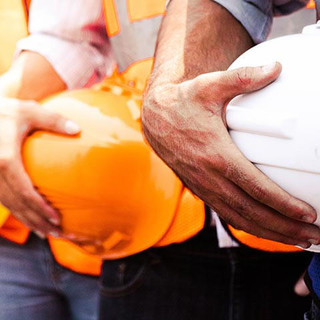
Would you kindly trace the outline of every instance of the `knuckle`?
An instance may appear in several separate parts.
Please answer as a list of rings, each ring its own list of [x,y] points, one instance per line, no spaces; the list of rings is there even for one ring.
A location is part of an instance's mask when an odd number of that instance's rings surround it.
[[[216,153],[211,156],[209,160],[210,161],[210,165],[213,169],[217,171],[224,176],[228,176],[230,172],[232,169],[229,163],[225,160],[224,156],[218,153]]]
[[[264,229],[265,228],[269,225],[268,221],[265,214],[261,214],[260,212],[255,211],[251,211],[247,210],[242,212],[246,219],[250,221],[256,225],[257,226]]]
[[[251,186],[251,192],[255,200],[257,200],[259,202],[263,202],[265,200],[266,196],[266,190],[261,186],[257,184],[253,184],[255,185]]]
[[[27,126],[31,126],[33,123],[35,118],[35,114],[31,108],[25,105],[21,105],[20,107],[19,105],[19,109],[17,113],[17,121],[19,122],[19,126],[23,125]]]
[[[251,217],[247,214],[248,212],[246,204],[242,201],[238,197],[231,194],[231,195],[226,194],[227,196],[226,198],[224,195],[224,202],[233,210],[242,216],[246,217],[244,218],[250,218],[251,220]]]
[[[246,231],[244,232],[257,233],[253,231],[252,227],[250,228],[245,220],[241,219],[234,219],[230,225],[236,229]]]
[[[44,230],[45,226],[45,223],[43,218],[39,215],[34,213],[34,211],[28,209],[24,211],[22,220],[23,218],[23,222],[29,226],[32,230],[37,230],[39,231]]]
[[[8,168],[9,162],[7,158],[5,158],[1,157],[0,160],[0,170],[2,171],[6,171]]]
[[[254,213],[252,210],[252,206],[248,203],[239,198],[232,195],[228,200],[228,206],[238,213],[241,217],[245,219],[247,223],[254,223],[259,226],[265,225],[264,224],[264,220],[262,216],[262,215]]]
[[[201,89],[206,87],[205,82],[202,75],[196,77],[191,81],[187,81],[183,83],[184,84],[179,86],[184,89],[184,91],[189,93],[190,94],[201,91]]]
[[[216,87],[211,83],[210,83],[205,79],[200,76],[196,78],[191,82],[187,82],[187,84],[193,84],[191,85],[187,85],[186,88],[186,95],[188,99],[198,104],[201,104],[202,107],[211,109],[212,108],[213,100],[214,100],[212,96],[214,91],[216,90],[212,90]]]
[[[236,71],[236,76],[238,80],[238,82],[241,86],[245,87],[249,86],[252,82],[252,73],[251,68],[247,67],[243,68],[242,68]]]
[[[32,197],[32,193],[30,191],[26,190],[22,190],[19,195],[21,199],[25,201],[26,202],[31,202]]]
[[[27,117],[31,117],[32,112],[35,110],[35,106],[34,105],[27,102],[21,102],[18,107],[17,109],[19,113]]]
[[[217,159],[220,163],[218,167],[219,170],[220,168],[220,173],[226,178],[230,180],[235,182],[237,184],[243,184],[247,183],[245,174],[243,174],[243,170],[239,165],[232,157],[226,154]]]
[[[297,224],[295,223],[289,225],[286,231],[286,236],[293,239],[297,239],[300,241],[308,241],[309,237],[309,229],[307,228],[303,228]]]
[[[54,113],[51,113],[46,115],[46,124],[49,128],[53,128],[57,127],[59,123],[63,120],[63,117],[59,115]]]

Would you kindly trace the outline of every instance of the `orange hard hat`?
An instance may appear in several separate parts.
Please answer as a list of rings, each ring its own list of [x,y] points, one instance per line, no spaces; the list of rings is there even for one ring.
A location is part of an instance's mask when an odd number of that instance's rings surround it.
[[[75,242],[87,251],[109,259],[114,259],[130,255],[152,246],[161,240],[168,230],[174,219],[181,197],[185,190],[181,182],[145,142],[141,133],[140,114],[141,99],[137,99],[134,95],[88,89],[65,92],[46,101],[43,105],[46,109],[60,114],[78,123],[82,129],[81,133],[77,138],[40,131],[34,133],[26,139],[23,149],[23,158],[26,169],[38,191],[46,197],[61,213],[63,235],[72,234],[76,236]]]

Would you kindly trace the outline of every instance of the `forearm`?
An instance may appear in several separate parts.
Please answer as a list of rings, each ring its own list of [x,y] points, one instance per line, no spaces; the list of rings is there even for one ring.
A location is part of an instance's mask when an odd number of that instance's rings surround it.
[[[310,206],[291,196],[261,173],[251,162],[246,159],[233,143],[226,127],[226,107],[231,99],[238,95],[258,90],[273,82],[280,75],[281,67],[279,63],[272,64],[267,67],[250,67],[224,71],[239,55],[253,45],[251,38],[239,22],[223,8],[209,0],[172,0],[161,29],[153,74],[144,98],[142,120],[145,137],[156,152],[174,171],[188,188],[209,206],[214,209],[225,222],[257,236],[290,244],[298,244],[303,247],[308,247],[311,243],[320,241],[320,233],[317,227],[301,222],[301,217],[308,216],[309,221],[315,221],[316,213]],[[246,1],[246,5],[256,7],[251,1]],[[233,4],[240,3],[240,0],[234,0]]]
[[[29,51],[23,51],[15,61],[9,71],[0,77],[0,96],[25,100],[34,100],[38,101],[50,95],[65,89],[66,85],[50,64],[44,57],[37,53]]]
[[[220,70],[224,70],[242,53],[253,45],[253,43],[248,33],[238,21],[225,9],[213,1],[207,0],[172,0],[162,24],[159,35],[154,68],[152,77],[150,81],[150,85],[157,85],[163,83],[178,83],[188,79],[192,79],[200,74]]]

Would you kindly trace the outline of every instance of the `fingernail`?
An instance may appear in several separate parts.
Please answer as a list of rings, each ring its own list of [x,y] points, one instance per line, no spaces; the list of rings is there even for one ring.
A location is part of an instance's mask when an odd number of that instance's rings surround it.
[[[265,73],[269,73],[269,72],[273,71],[276,65],[276,62],[275,62],[268,64],[262,67],[262,69]]]
[[[74,122],[70,120],[67,120],[65,124],[65,132],[68,134],[75,134],[80,132],[80,127]]]
[[[60,221],[58,219],[54,218],[50,218],[49,221],[51,224],[58,226],[60,223]]]
[[[34,232],[39,238],[44,239],[45,239],[45,236],[42,232],[38,231],[34,231]]]

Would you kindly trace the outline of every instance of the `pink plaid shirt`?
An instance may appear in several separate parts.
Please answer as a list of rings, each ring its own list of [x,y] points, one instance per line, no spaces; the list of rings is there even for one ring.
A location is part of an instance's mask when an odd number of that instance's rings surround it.
[[[51,63],[53,67],[66,84],[69,89],[81,88],[92,84],[101,80],[112,71],[114,65],[109,42],[106,32],[102,4],[102,0],[52,0],[48,1],[38,0],[32,0],[29,15],[29,31],[30,35],[26,38],[19,41],[17,45],[17,52],[24,50],[34,51],[42,55]]]

